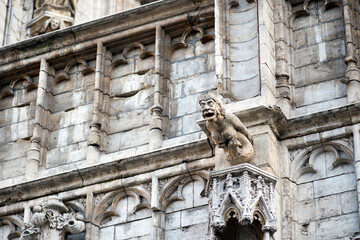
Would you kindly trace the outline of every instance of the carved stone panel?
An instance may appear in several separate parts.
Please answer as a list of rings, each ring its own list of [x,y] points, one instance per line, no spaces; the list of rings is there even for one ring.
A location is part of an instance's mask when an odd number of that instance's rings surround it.
[[[83,232],[85,229],[85,218],[83,213],[79,212],[69,212],[68,207],[60,200],[56,198],[52,198],[40,205],[33,207],[33,213],[30,224],[26,224],[20,239],[38,239],[40,234],[41,239],[63,239],[65,232],[69,232],[72,234],[77,234]]]
[[[64,28],[72,25],[74,20],[75,11],[75,7],[78,0],[36,0],[35,3],[34,17],[27,25],[31,36],[34,36],[50,32],[55,30]]]

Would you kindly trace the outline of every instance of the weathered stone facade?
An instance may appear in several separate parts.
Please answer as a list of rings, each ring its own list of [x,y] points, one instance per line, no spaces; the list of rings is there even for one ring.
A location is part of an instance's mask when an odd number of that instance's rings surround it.
[[[360,239],[359,207],[360,179],[360,92],[359,58],[360,0],[350,0],[64,0],[0,0],[0,39],[2,46],[0,50],[0,239],[64,239],[109,240],[132,239],[204,239],[301,240]]]

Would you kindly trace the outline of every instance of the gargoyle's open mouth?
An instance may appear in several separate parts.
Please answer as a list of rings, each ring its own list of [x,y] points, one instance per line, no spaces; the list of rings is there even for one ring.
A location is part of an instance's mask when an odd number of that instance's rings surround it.
[[[214,116],[214,113],[212,112],[207,112],[204,114],[206,118],[210,118]]]

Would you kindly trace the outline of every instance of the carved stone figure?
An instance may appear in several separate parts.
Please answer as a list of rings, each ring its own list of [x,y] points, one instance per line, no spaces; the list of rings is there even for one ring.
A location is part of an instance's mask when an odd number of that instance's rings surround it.
[[[205,127],[201,127],[211,141],[219,148],[223,148],[227,156],[226,161],[233,165],[249,162],[253,158],[254,152],[252,144],[252,139],[246,128],[239,118],[233,114],[224,112],[225,110],[216,99],[207,95],[200,99],[199,103],[201,107],[203,117],[206,121]]]
[[[34,36],[50,32],[55,30],[64,28],[72,25],[73,23],[75,12],[75,8],[78,0],[36,0],[35,2],[34,19],[28,23],[27,26],[30,35]]]

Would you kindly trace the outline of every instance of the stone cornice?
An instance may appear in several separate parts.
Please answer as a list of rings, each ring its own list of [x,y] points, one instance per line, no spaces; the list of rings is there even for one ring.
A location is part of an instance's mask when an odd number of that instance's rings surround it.
[[[45,196],[61,192],[68,191],[117,179],[122,179],[127,178],[141,174],[148,173],[161,169],[169,167],[193,162],[203,158],[212,158],[212,152],[206,139],[200,140],[171,147],[159,149],[134,156],[122,158],[115,158],[110,161],[105,163],[101,163],[90,166],[79,167],[73,170],[39,178],[29,181],[25,181],[6,186],[0,187],[0,206],[8,205],[13,203]],[[194,169],[186,169],[186,172],[200,170],[203,166],[195,164]],[[182,173],[173,172],[174,175]]]
[[[336,108],[318,112],[311,114],[292,117],[288,119],[286,117],[278,106],[261,106],[241,111],[234,112],[249,129],[260,125],[269,125],[278,139],[283,140],[331,130],[338,128],[360,123],[360,103],[355,103],[346,105]],[[199,125],[204,124],[204,120],[199,120]]]
[[[186,26],[190,26],[189,17],[191,17],[192,12],[204,9],[208,7],[212,8],[213,1],[203,0],[191,1],[193,0],[160,0],[155,2],[88,22],[59,30],[38,36],[10,45],[0,48],[0,80],[3,77],[11,76],[16,69],[20,73],[25,67],[27,72],[29,70],[36,69],[39,64],[40,58],[44,58],[60,62],[66,61],[70,57],[77,54],[88,54],[89,50],[96,54],[96,49],[97,41],[103,41],[104,44],[110,44],[114,41],[118,45],[117,41],[122,40],[121,44],[127,45],[130,42],[146,40],[146,32],[151,33],[151,38],[155,38],[155,28],[156,24],[164,25],[166,31],[166,25],[174,23]],[[208,14],[203,20],[206,26],[208,19],[214,17]],[[177,28],[169,29],[169,32],[178,30],[179,26]],[[171,17],[172,22],[168,19]]]

